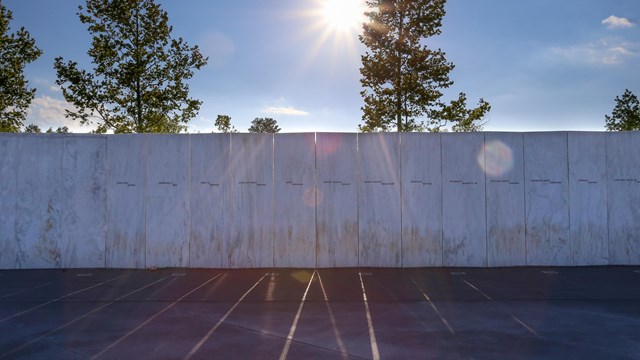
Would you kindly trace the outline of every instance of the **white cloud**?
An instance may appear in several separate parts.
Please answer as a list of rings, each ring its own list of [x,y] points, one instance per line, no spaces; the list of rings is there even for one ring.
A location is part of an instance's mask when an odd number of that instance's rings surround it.
[[[634,26],[636,25],[628,19],[623,17],[619,17],[612,15],[607,18],[603,20],[602,21],[601,23],[610,29],[630,28]]]
[[[567,47],[554,47],[550,49],[551,57],[568,63],[577,64],[600,65],[615,65],[623,63],[628,59],[639,57],[638,44],[624,41],[617,39],[609,40],[601,40],[597,42],[571,46]]]
[[[301,116],[305,116],[309,115],[309,113],[305,111],[293,108],[294,107],[282,107],[270,106],[262,110],[262,112],[280,115],[288,115]]]
[[[52,94],[61,93],[62,91],[61,87],[56,84],[55,83],[44,78],[38,77],[37,77],[30,80],[33,84],[37,85],[36,89],[40,94],[41,90],[42,92]]]
[[[50,127],[54,129],[64,126],[67,126],[71,132],[85,133],[93,130],[96,126],[81,126],[79,121],[72,120],[65,117],[65,109],[69,108],[72,106],[64,100],[53,98],[49,96],[38,96],[32,101],[25,124],[37,124],[44,132]]]

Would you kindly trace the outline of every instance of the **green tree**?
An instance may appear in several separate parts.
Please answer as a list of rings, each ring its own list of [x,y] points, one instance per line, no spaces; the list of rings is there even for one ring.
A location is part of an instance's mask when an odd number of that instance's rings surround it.
[[[42,132],[38,125],[34,124],[30,124],[26,126],[24,130],[24,133],[42,133]]]
[[[444,128],[450,123],[452,124],[451,130],[454,132],[470,132],[481,131],[486,123],[485,116],[491,109],[491,105],[482,98],[479,100],[478,107],[472,109],[468,109],[466,103],[467,99],[465,93],[460,93],[457,100],[453,100],[447,105],[438,110],[434,110],[431,114],[434,126],[428,130],[437,132]]]
[[[35,95],[36,90],[28,87],[28,82],[24,76],[25,65],[34,61],[43,53],[35,44],[35,41],[23,27],[14,33],[10,33],[10,23],[13,19],[12,13],[0,1],[0,132],[19,132],[25,120],[29,106]]]
[[[366,4],[372,10],[365,13],[370,21],[363,25],[363,33],[359,39],[368,49],[362,57],[361,75],[362,95],[364,100],[363,113],[364,124],[358,127],[362,132],[383,131],[439,131],[443,122],[465,120],[470,118],[442,119],[445,113],[460,115],[460,109],[446,109],[450,106],[458,106],[466,101],[466,96],[453,101],[451,105],[446,105],[441,99],[443,95],[441,90],[449,87],[454,83],[449,78],[449,74],[454,68],[454,64],[446,60],[445,53],[440,49],[430,49],[427,45],[427,39],[441,33],[441,25],[445,12],[445,0],[367,0]],[[481,99],[481,107],[467,111],[484,117],[484,113],[489,109]],[[458,129],[469,129],[473,127],[467,124],[456,127]],[[420,118],[430,117],[426,123]]]
[[[69,130],[67,126],[61,126],[63,127],[59,127],[56,129],[54,131],[52,127],[51,127],[45,132],[47,133],[56,133],[63,134],[69,133]]]
[[[79,20],[88,26],[88,31],[93,35],[92,44],[88,52],[94,65],[92,71],[82,70],[74,60],[66,62],[60,57],[56,58],[54,66],[58,77],[56,83],[61,86],[65,98],[75,109],[66,109],[66,116],[84,124],[96,122],[98,126],[96,131],[101,133],[111,130],[117,133],[131,133],[162,132],[175,133],[185,130],[189,120],[196,116],[202,102],[189,97],[189,87],[185,81],[191,78],[195,70],[205,66],[209,58],[203,57],[197,46],[190,47],[182,38],[175,39],[171,37],[172,27],[168,25],[168,16],[154,0],[87,0],[86,9],[79,5]]]
[[[42,133],[41,129],[38,125],[34,124],[30,124],[25,127],[24,132],[25,133]],[[62,126],[54,130],[51,126],[45,133],[49,134],[54,133],[68,133],[70,132],[67,126]]]
[[[251,133],[277,133],[281,131],[281,128],[277,124],[277,120],[270,118],[255,118],[251,123],[251,125],[248,130]]]
[[[616,104],[611,115],[605,115],[605,119],[606,123],[605,126],[608,131],[636,131],[640,130],[640,103],[637,96],[627,89],[626,89],[621,98],[616,96],[615,100]]]
[[[239,132],[235,129],[235,127],[231,125],[231,117],[227,115],[218,115],[215,121],[215,125],[221,133],[235,133]]]

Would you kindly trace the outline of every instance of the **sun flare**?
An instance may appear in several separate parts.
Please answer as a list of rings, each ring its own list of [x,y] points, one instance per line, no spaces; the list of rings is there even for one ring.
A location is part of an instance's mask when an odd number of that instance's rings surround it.
[[[322,16],[328,27],[333,31],[355,33],[359,32],[365,19],[365,4],[363,0],[323,0],[321,7]]]
[[[358,66],[360,59],[358,44],[358,36],[363,32],[363,25],[367,20],[366,13],[368,9],[365,0],[309,0],[304,7],[294,13],[297,18],[304,20],[307,24],[303,31],[299,33],[301,38],[308,42],[308,47],[305,58],[300,64],[300,72],[306,71],[314,62],[320,61],[337,73],[349,66]]]

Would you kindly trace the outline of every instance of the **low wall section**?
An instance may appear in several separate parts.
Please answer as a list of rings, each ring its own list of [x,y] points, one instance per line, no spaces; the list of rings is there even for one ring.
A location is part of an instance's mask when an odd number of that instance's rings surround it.
[[[347,133],[159,135],[52,135],[0,134],[0,269],[40,268],[251,267],[375,267],[577,265],[640,265],[640,132],[609,133],[555,132],[546,133],[484,133],[438,134],[410,133],[361,134]]]

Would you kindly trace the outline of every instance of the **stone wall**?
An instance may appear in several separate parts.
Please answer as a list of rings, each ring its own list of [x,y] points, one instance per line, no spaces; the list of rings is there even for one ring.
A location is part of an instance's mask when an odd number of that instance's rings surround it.
[[[244,267],[373,267],[577,265],[640,265],[640,133],[551,132],[547,133],[407,133],[364,134],[344,133],[144,135],[110,135],[0,134],[0,269],[46,268]]]

